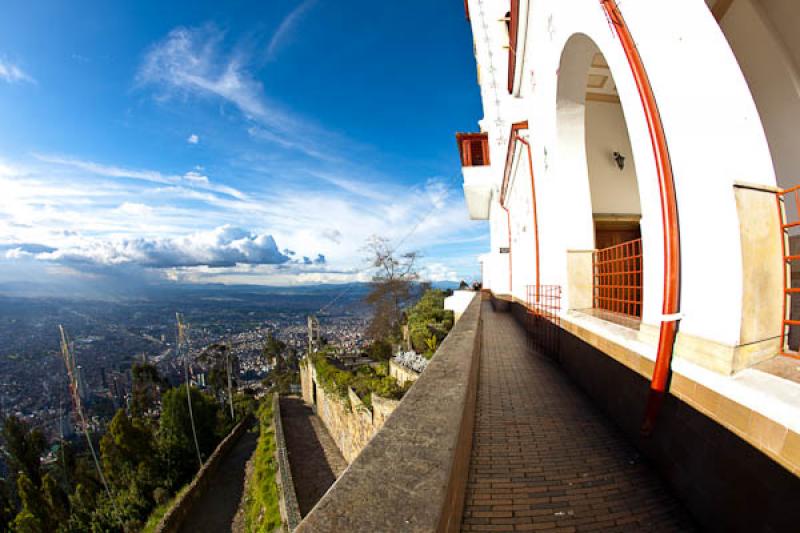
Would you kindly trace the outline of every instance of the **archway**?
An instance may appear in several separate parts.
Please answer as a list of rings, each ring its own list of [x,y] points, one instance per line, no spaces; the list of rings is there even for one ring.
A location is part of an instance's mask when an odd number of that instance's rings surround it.
[[[602,53],[589,37],[578,33],[568,40],[561,58],[557,96],[558,164],[561,176],[573,180],[583,191],[583,200],[577,199],[569,220],[580,235],[575,241],[592,248],[592,284],[591,305],[594,310],[607,311],[640,319],[642,315],[643,284],[642,235],[640,224],[642,213],[635,160],[624,112],[612,73]]]
[[[800,185],[800,152],[797,140],[797,125],[800,121],[800,35],[797,31],[800,20],[800,4],[795,0],[705,0],[726,39],[746,81],[756,107],[768,146],[777,185],[784,190]],[[800,212],[795,193],[783,196],[786,223],[800,222]],[[800,225],[789,229],[789,248],[784,253],[795,258],[800,252]],[[800,295],[791,293],[785,297],[792,320],[800,320]],[[788,327],[790,348],[796,351],[800,345],[800,327],[793,325]],[[800,287],[800,261],[791,260],[791,287]]]

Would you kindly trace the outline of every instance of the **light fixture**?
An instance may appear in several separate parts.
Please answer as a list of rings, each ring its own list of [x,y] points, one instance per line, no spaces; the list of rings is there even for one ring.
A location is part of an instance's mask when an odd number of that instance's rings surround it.
[[[614,151],[616,152],[613,152],[612,156],[615,162],[620,170],[621,172],[624,168],[625,162],[625,155],[624,157],[621,153]]]

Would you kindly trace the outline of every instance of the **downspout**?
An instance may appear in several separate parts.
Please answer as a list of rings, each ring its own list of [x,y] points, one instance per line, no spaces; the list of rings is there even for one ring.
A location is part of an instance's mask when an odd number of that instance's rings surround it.
[[[532,202],[532,207],[533,227],[535,242],[535,255],[536,277],[536,297],[538,302],[540,297],[540,271],[539,248],[538,218],[537,209],[536,191],[534,173],[532,161],[532,153],[530,143],[523,138],[517,133],[515,133],[515,139],[521,142],[526,146],[529,164],[529,172],[531,180]]]
[[[666,392],[677,329],[677,322],[680,318],[679,311],[680,279],[680,235],[675,185],[664,129],[650,81],[633,38],[615,0],[599,0],[621,43],[632,72],[645,114],[658,175],[664,240],[664,280],[662,313],[657,352],[650,390],[641,430],[645,436],[652,432]]]

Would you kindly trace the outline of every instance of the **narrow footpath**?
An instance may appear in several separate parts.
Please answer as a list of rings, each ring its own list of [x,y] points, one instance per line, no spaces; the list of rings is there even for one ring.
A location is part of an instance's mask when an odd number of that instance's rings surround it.
[[[613,425],[568,378],[557,365],[546,357],[530,350],[525,333],[509,313],[495,313],[488,302],[483,302],[483,336],[476,422],[462,531],[518,531],[522,530],[561,531],[692,531],[694,527],[686,512],[661,480]]]
[[[233,531],[232,525],[243,495],[246,472],[246,464],[255,450],[258,438],[258,431],[248,430],[240,437],[238,441],[222,461],[210,480],[209,489],[192,506],[192,511],[183,522],[180,531],[184,533],[201,533],[208,532],[221,533]]]
[[[281,415],[295,490],[301,515],[305,517],[308,513],[346,468],[347,464],[321,420],[314,413],[301,399],[293,397],[281,397]]]

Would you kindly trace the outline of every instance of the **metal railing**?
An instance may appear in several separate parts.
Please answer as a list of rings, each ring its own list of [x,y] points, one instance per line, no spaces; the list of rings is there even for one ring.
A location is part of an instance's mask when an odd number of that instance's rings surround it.
[[[560,344],[559,339],[561,300],[561,285],[528,285],[527,290],[527,306],[528,329],[534,346],[550,355],[557,355]]]
[[[796,358],[800,358],[796,345],[800,320],[796,313],[792,313],[792,298],[800,296],[800,287],[792,287],[792,266],[795,262],[800,261],[800,255],[793,255],[789,245],[789,235],[791,230],[800,226],[800,185],[776,192],[776,199],[781,227],[782,263],[784,280],[783,287],[783,306],[781,335],[782,339],[780,354]],[[786,210],[787,200],[793,200],[794,209]]]
[[[593,307],[641,319],[642,309],[642,290],[643,270],[642,245],[641,239],[636,239],[593,252]]]

